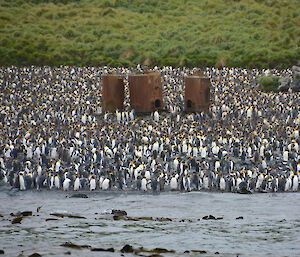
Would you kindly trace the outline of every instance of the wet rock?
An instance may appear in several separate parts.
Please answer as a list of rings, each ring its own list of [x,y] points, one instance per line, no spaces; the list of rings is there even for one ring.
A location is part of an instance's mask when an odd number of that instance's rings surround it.
[[[222,220],[224,218],[222,217],[217,217],[216,220]]]
[[[29,257],[40,257],[43,256],[38,253],[34,253],[28,256]]]
[[[50,215],[62,218],[66,217],[65,216],[64,214],[56,213],[51,213]]]
[[[154,220],[153,217],[127,217],[126,219],[130,221],[150,221]]]
[[[158,221],[172,221],[172,219],[171,218],[167,218],[162,217],[155,219]]]
[[[155,248],[151,250],[150,251],[150,252],[159,253],[175,253],[175,251],[173,250],[168,250],[164,248]]]
[[[12,224],[20,224],[23,218],[24,217],[17,217],[12,220]]]
[[[163,255],[157,254],[150,254],[152,255],[148,255],[148,257],[163,257]]]
[[[208,252],[204,250],[191,250],[191,252],[196,253],[205,254]]]
[[[125,220],[126,218],[127,217],[120,215],[122,216],[116,215],[114,215],[113,218],[115,220]]]
[[[55,213],[51,213],[50,215],[62,218],[66,217],[71,218],[81,219],[85,219],[87,218],[82,216],[69,214]]]
[[[99,252],[103,251],[104,252],[114,252],[115,251],[114,248],[106,248],[108,249],[100,248],[91,248],[91,251]]]
[[[75,249],[91,248],[91,246],[87,245],[77,245],[71,242],[66,242],[62,244],[59,246],[67,247]]]
[[[191,253],[189,252],[191,251],[188,250],[184,251],[184,253]]]
[[[18,213],[10,213],[10,216],[17,217],[21,216],[21,212],[16,212]]]
[[[65,216],[69,218],[81,219],[85,219],[87,218],[82,216],[76,215],[67,215]]]
[[[236,218],[236,220],[243,219],[243,216],[240,216]]]
[[[204,216],[203,219],[206,220],[217,220],[215,219],[217,218],[212,215],[207,215],[209,216]]]
[[[25,212],[21,212],[21,214],[23,217],[28,216],[32,216],[32,211],[23,211]]]
[[[68,251],[63,254],[67,255],[71,255],[71,253],[72,252]]]
[[[137,249],[134,249],[135,254],[142,253],[140,252],[154,253],[154,254],[150,256],[154,256],[158,255],[159,257],[159,253],[175,253],[175,251],[173,250],[168,250],[164,248],[160,248],[148,249],[141,247]]]
[[[66,242],[60,245],[60,246],[73,248],[76,249],[80,249],[82,248],[78,245],[74,244],[70,242]]]
[[[57,221],[59,219],[53,218],[48,218],[44,221]]]
[[[5,254],[4,250],[0,249],[0,254]]]
[[[111,212],[111,214],[121,216],[127,216],[127,212],[123,210],[119,210],[113,209]]]
[[[140,217],[137,219],[142,220],[153,220],[153,217]]]
[[[81,193],[76,193],[74,194],[73,194],[69,197],[72,198],[88,198],[88,195]]]
[[[221,254],[219,252],[215,252],[215,255]]]
[[[137,218],[131,217],[127,217],[127,220],[130,221],[139,221],[139,219]]]
[[[132,246],[127,244],[121,249],[122,254],[123,253],[130,253],[134,252],[134,250]]]

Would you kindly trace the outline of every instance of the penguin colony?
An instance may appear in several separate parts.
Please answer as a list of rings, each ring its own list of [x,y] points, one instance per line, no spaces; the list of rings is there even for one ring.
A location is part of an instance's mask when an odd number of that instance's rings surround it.
[[[280,76],[291,76],[291,71],[231,69],[227,68],[220,69],[208,68],[204,72],[211,80],[211,97],[212,103],[209,113],[183,113],[184,78],[194,73],[196,69],[164,67],[153,69],[161,73],[164,99],[164,111],[138,117],[129,105],[128,75],[134,70],[125,68],[63,67],[56,68],[44,67],[14,67],[0,68],[1,89],[0,94],[0,185],[7,184],[21,190],[50,190],[135,190],[155,192],[173,190],[187,191],[198,190],[233,192],[245,191],[250,192],[271,192],[298,191],[300,167],[299,146],[300,102],[299,93],[265,93],[258,90],[255,81],[262,74],[274,74]],[[102,114],[101,105],[102,84],[101,74],[112,72],[124,75],[126,97],[124,101],[125,110]]]

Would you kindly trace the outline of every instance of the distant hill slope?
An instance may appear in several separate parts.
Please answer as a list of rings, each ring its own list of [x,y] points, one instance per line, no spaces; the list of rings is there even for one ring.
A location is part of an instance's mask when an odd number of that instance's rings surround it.
[[[59,65],[63,64],[72,65],[134,65],[138,63],[150,65],[197,66],[215,66],[270,67],[284,68],[300,62],[300,4],[299,0],[135,0],[30,0],[20,1],[0,0],[0,65]]]

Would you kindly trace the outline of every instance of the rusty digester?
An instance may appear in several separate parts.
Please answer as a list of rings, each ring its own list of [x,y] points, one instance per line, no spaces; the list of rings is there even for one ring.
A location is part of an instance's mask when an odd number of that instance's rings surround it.
[[[200,76],[190,76],[185,78],[185,92],[184,103],[185,111],[190,112],[195,112],[206,111],[206,113],[209,109],[210,103],[210,80],[207,78]]]
[[[114,111],[117,109],[122,110],[123,108],[124,96],[124,87],[123,76],[119,75],[109,74],[104,74],[106,75],[102,75],[103,88],[102,105],[104,111]]]
[[[137,112],[151,112],[155,110],[161,110],[163,107],[162,86],[161,79],[161,74],[154,72],[150,72],[146,74],[132,74],[128,76],[130,93],[130,101],[131,107]]]

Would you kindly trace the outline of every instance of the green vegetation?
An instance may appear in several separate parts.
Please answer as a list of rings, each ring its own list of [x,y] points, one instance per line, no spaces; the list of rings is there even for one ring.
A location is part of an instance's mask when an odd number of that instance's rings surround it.
[[[0,65],[96,65],[132,66],[138,63],[150,65],[197,66],[232,66],[266,68],[282,68],[289,67],[299,62],[300,54],[299,48],[300,44],[300,5],[299,0],[168,0],[161,1],[149,0],[0,0]]]
[[[273,76],[261,76],[259,79],[259,84],[261,89],[266,92],[278,92],[279,81],[279,77]]]

